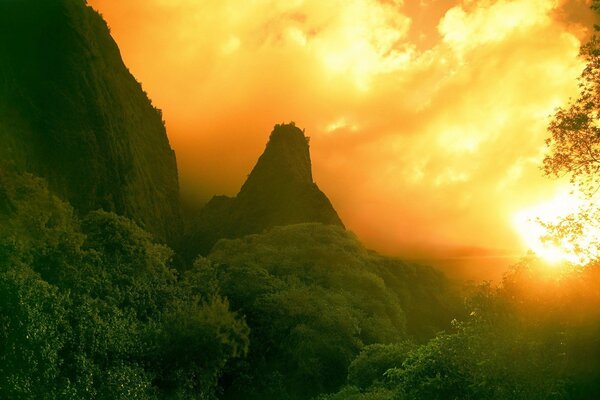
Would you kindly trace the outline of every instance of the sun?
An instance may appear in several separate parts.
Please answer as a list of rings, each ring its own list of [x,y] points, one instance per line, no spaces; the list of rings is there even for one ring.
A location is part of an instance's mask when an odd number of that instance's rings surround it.
[[[550,265],[559,265],[564,262],[576,265],[586,265],[592,260],[600,256],[597,245],[600,237],[600,226],[591,222],[584,224],[579,235],[575,236],[566,236],[549,239],[548,231],[544,224],[553,224],[568,216],[577,214],[582,208],[584,204],[583,200],[570,192],[562,192],[553,199],[520,211],[515,214],[513,222],[517,231],[528,248]]]

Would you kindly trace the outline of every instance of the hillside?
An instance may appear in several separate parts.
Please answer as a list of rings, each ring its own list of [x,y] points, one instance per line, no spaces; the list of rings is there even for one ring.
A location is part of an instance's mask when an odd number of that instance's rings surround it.
[[[169,144],[160,110],[153,107],[147,95],[123,63],[119,50],[102,18],[82,0],[0,1],[0,160],[22,170],[31,172],[46,179],[51,189],[62,198],[69,201],[80,214],[100,208],[130,217],[161,240],[173,241],[180,234],[181,226],[178,180],[175,155]]]

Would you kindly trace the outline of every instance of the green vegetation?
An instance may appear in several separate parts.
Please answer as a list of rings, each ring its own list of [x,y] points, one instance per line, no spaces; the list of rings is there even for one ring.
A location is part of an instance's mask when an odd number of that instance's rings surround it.
[[[320,393],[335,391],[345,383],[349,365],[365,346],[382,342],[403,349],[407,340],[422,342],[447,325],[455,298],[442,275],[430,268],[406,264],[364,249],[353,235],[336,226],[305,224],[276,228],[266,233],[218,243],[208,258],[199,257],[191,268],[179,272],[171,268],[172,250],[153,241],[151,236],[128,219],[105,211],[94,211],[79,219],[71,207],[49,191],[42,179],[4,168],[0,174],[0,271],[1,301],[0,398],[182,398],[246,398],[307,399]],[[365,368],[356,362],[354,372]]]
[[[79,221],[71,207],[49,192],[42,180],[29,175],[1,170],[0,175],[2,208],[0,218],[0,398],[81,399],[215,398],[218,380],[227,361],[245,355],[248,345],[248,328],[245,322],[230,310],[227,301],[215,295],[203,296],[193,283],[181,282],[169,264],[173,252],[167,247],[153,242],[150,235],[125,218],[103,211],[92,212]]]
[[[446,281],[441,274],[430,268],[406,264],[399,260],[381,256],[364,248],[353,235],[338,227],[318,224],[300,224],[275,228],[264,234],[247,236],[241,239],[219,242],[207,259],[199,258],[191,272],[198,281],[212,282],[220,295],[229,299],[233,308],[245,316],[251,329],[249,357],[244,364],[230,372],[231,382],[225,393],[228,398],[307,398],[324,391],[332,391],[344,383],[348,366],[364,345],[379,343],[397,343],[408,338],[418,341],[425,340],[448,325],[452,314],[450,308],[454,301]]]
[[[451,285],[435,270],[384,257],[362,247],[355,237],[339,227],[319,224],[301,224],[275,228],[263,234],[218,242],[208,257],[199,257],[191,267],[178,271],[170,267],[174,253],[128,219],[105,211],[94,211],[79,219],[69,205],[52,194],[40,178],[3,168],[0,177],[0,398],[71,399],[335,399],[594,399],[600,391],[600,264],[552,273],[531,258],[514,267],[497,288],[487,284],[472,289],[463,305],[458,305]]]
[[[600,265],[591,265],[586,268],[567,271],[561,276],[555,275],[548,276],[546,266],[537,265],[535,260],[529,259],[511,269],[497,289],[486,284],[475,289],[466,302],[467,318],[454,322],[452,331],[437,336],[425,345],[409,347],[387,346],[367,347],[351,365],[348,377],[348,385],[336,394],[320,397],[328,400],[348,398],[353,399],[595,399],[600,391],[600,297],[597,289],[600,282]]]

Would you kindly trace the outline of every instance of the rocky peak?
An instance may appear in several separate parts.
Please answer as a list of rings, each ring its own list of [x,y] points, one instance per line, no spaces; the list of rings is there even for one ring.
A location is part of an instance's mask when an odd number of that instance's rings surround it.
[[[309,150],[308,139],[300,129],[293,122],[289,124],[279,124],[274,127],[264,152],[259,159],[241,190],[239,195],[258,189],[262,190],[271,185],[309,184],[313,183],[311,163]]]
[[[326,196],[313,181],[308,141],[302,130],[292,123],[275,125],[265,149],[237,196],[233,198],[216,197],[203,208],[192,230],[189,242],[193,248],[187,250],[188,255],[206,254],[219,239],[241,237],[245,235],[262,232],[273,227],[310,222],[314,222],[344,227],[342,221]]]

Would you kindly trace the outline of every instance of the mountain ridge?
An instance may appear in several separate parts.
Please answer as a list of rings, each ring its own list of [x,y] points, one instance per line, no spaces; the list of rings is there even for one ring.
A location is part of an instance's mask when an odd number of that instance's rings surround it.
[[[179,200],[179,185],[175,154],[170,145],[160,111],[153,106],[146,93],[124,64],[119,49],[102,17],[82,0],[24,0],[0,3],[0,159],[9,161],[21,170],[31,172],[46,179],[52,191],[69,202],[82,214],[100,208],[130,217],[161,241],[174,242],[181,234],[183,225]]]

